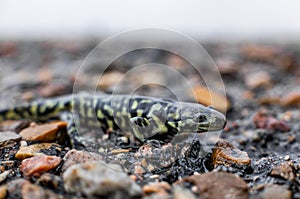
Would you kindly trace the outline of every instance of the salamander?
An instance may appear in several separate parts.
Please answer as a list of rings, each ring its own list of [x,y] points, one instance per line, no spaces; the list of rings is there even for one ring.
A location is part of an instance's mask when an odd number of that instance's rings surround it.
[[[40,100],[25,104],[18,105],[12,108],[0,110],[0,121],[11,119],[28,119],[36,121],[46,121],[52,118],[59,118],[66,120],[66,113],[71,114],[71,119],[89,126],[96,126],[105,132],[109,129],[125,131],[131,132],[134,137],[142,143],[156,135],[174,135],[181,132],[200,132],[215,131],[223,129],[226,123],[226,119],[223,114],[209,107],[196,103],[179,102],[167,99],[162,99],[144,96],[116,95],[69,95],[67,96]],[[79,135],[74,125],[68,125],[68,132],[74,141],[79,140]]]

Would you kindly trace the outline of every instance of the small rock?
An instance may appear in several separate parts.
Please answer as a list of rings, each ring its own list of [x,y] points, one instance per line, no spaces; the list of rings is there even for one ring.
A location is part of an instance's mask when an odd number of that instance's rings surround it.
[[[300,107],[300,92],[291,92],[289,93],[284,96],[283,97],[281,100],[281,105],[285,107],[289,106],[293,106]]]
[[[276,130],[284,132],[289,131],[290,129],[289,125],[284,121],[282,120],[280,120],[268,115],[269,114],[264,111],[260,111],[256,113],[253,118],[253,121],[257,128],[261,128],[271,130]]]
[[[18,143],[21,139],[21,136],[17,134],[16,133],[11,131],[6,131],[8,132],[0,132],[0,147],[11,147]]]
[[[222,172],[211,172],[203,174],[190,176],[176,182],[176,184],[183,186],[186,182],[190,182],[195,186],[194,191],[201,196],[201,199],[226,199],[231,198],[248,199],[248,188],[246,183],[241,178],[236,175],[230,173]]]
[[[7,177],[9,175],[10,171],[4,171],[4,172],[0,174],[0,183],[4,181]]]
[[[122,73],[118,71],[109,71],[111,72],[107,72],[102,75],[101,78],[98,83],[97,87],[103,90],[105,90],[111,87],[116,85],[125,74]]]
[[[44,187],[48,187],[52,189],[56,189],[61,185],[62,185],[63,182],[61,177],[48,173],[43,173],[41,177],[39,177],[38,181],[37,179],[37,183],[43,186]]]
[[[236,66],[236,62],[235,61],[230,59],[231,58],[220,58],[216,60],[216,64],[220,73],[221,73],[221,75],[231,76],[235,76],[238,75],[238,71]]]
[[[259,88],[270,88],[272,84],[271,82],[271,78],[269,74],[270,73],[268,73],[264,71],[260,71],[258,72],[252,73],[247,75],[245,78],[245,82],[247,86],[248,87],[252,89]]]
[[[273,46],[257,44],[248,44],[242,46],[241,51],[242,55],[248,59],[256,61],[259,61],[272,62],[272,61],[281,51],[280,49]]]
[[[29,120],[6,120],[2,122],[1,121],[0,127],[1,131],[12,131],[16,133],[18,133],[23,129],[29,126],[30,122]]]
[[[50,83],[42,87],[38,90],[40,92],[38,92],[42,97],[47,98],[61,95],[66,94],[67,94],[70,89],[69,90],[69,85],[61,83]]]
[[[173,198],[176,199],[196,199],[196,197],[190,190],[177,185],[173,185],[172,189],[173,193]]]
[[[230,165],[234,164],[241,165],[249,165],[251,162],[251,160],[248,155],[247,152],[243,151],[240,150],[227,141],[220,138],[213,149],[212,157],[214,166],[215,167],[218,165]]]
[[[15,180],[14,180],[7,183],[7,191],[9,198],[22,198],[22,192],[21,194],[22,187],[26,184],[32,184],[29,181],[22,178],[20,178]]]
[[[30,184],[25,184],[22,188],[22,199],[32,199],[39,198],[56,199],[62,199],[65,197],[58,195],[52,191],[48,190],[36,185]]]
[[[40,156],[36,156],[23,160],[20,166],[20,170],[23,174],[25,176],[33,176],[31,175],[37,176],[44,172],[50,171],[59,165],[61,161],[61,158],[56,156],[52,156],[42,155]]]
[[[258,194],[256,198],[263,199],[290,199],[292,198],[292,194],[291,191],[286,188],[286,187],[278,185],[273,185],[265,187],[263,191],[262,192]]]
[[[120,197],[125,194],[126,195],[132,197],[141,195],[141,189],[126,173],[122,172],[119,165],[109,165],[99,161],[90,161],[78,165],[74,165],[64,172],[63,176],[65,189],[69,193],[76,193],[78,196],[80,192],[83,196],[91,197],[110,196],[111,198],[115,198]]]
[[[39,155],[44,155],[46,154],[39,152],[42,150],[47,150],[53,147],[58,148],[56,149],[60,150],[60,146],[58,144],[52,143],[42,143],[38,144],[34,144],[26,147],[21,147],[19,151],[15,154],[15,158],[21,160],[31,157]]]
[[[64,162],[61,168],[62,172],[66,171],[66,169],[67,169],[73,165],[81,163],[85,163],[85,162],[93,160],[98,161],[103,160],[103,157],[98,154],[90,152],[85,151],[81,151],[73,149],[72,149],[65,154],[64,159],[63,157]]]
[[[193,97],[195,93],[197,99],[196,99],[199,103],[204,105],[207,106],[211,105],[212,106],[216,109],[222,112],[225,112],[230,109],[231,105],[229,100],[225,97],[227,96],[214,92],[213,92],[204,87],[200,86],[193,88],[192,96],[193,94]]]
[[[171,188],[171,185],[166,182],[152,182],[154,183],[149,183],[142,188],[145,195],[148,195],[155,194],[159,197],[162,197],[170,195],[167,193],[170,192]]]
[[[5,199],[7,195],[7,185],[4,185],[0,186],[0,199]]]
[[[274,167],[271,172],[271,176],[280,177],[290,181],[293,181],[295,178],[294,171],[294,167],[292,163],[290,162],[283,162],[279,165]]]
[[[31,141],[46,141],[44,142],[54,141],[57,139],[59,131],[64,128],[66,128],[67,124],[66,122],[55,122],[51,123],[39,125],[38,125],[26,128],[21,131],[20,134],[24,140]]]

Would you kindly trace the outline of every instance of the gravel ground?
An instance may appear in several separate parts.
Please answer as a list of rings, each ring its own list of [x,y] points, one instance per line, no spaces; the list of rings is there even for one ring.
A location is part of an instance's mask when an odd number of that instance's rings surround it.
[[[187,51],[192,57],[201,58],[197,66],[201,71],[201,76],[190,63],[177,55],[164,50],[146,49],[134,50],[115,59],[107,66],[107,59],[114,53],[114,49],[137,44],[133,42],[125,42],[100,54],[90,51],[96,47],[98,41],[55,41],[35,42],[31,41],[5,42],[1,41],[0,46],[0,85],[1,89],[0,108],[12,107],[17,104],[43,98],[48,98],[80,92],[92,92],[132,94],[133,92],[142,95],[177,99],[209,105],[212,99],[214,108],[227,113],[227,124],[222,132],[208,134],[187,134],[179,135],[169,143],[139,145],[116,131],[100,135],[93,131],[83,129],[86,148],[82,150],[71,149],[66,133],[67,122],[59,121],[29,121],[25,118],[15,121],[5,121],[1,123],[0,142],[0,198],[170,198],[300,198],[300,161],[299,157],[300,147],[298,140],[300,139],[300,45],[291,43],[287,44],[271,43],[203,43],[204,47],[217,65],[217,70],[206,55],[200,55]],[[206,89],[207,78],[213,84],[212,89]],[[181,79],[186,78],[190,84],[188,88]],[[168,65],[172,70],[166,71],[161,65]],[[181,44],[173,43],[173,48],[180,48]],[[223,82],[227,97],[222,92]],[[171,71],[176,71],[181,76],[176,76]],[[218,78],[218,70],[222,78]],[[102,74],[101,81],[98,74]]]

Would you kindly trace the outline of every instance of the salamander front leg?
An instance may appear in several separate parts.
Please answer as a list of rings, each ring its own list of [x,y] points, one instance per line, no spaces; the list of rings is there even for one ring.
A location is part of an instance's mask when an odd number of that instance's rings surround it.
[[[84,149],[85,147],[82,143],[83,140],[82,139],[79,135],[75,122],[73,114],[70,112],[64,112],[60,114],[60,119],[66,122],[67,122],[67,132],[70,139],[70,143],[72,147],[72,148],[79,149]]]

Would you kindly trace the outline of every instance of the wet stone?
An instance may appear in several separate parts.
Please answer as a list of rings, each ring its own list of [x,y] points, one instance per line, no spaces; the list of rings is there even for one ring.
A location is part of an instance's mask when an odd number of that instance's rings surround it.
[[[58,135],[61,129],[66,128],[67,124],[66,122],[54,122],[52,123],[38,125],[26,128],[21,131],[20,134],[24,140],[31,141],[42,141],[47,142],[56,140],[59,136],[60,135]]]
[[[43,155],[39,156],[36,156],[23,160],[20,166],[20,170],[23,174],[25,176],[30,176],[34,175],[35,176],[39,176],[40,174],[51,170],[58,166],[61,161],[61,158],[56,156],[50,156]]]
[[[103,160],[103,157],[98,154],[90,152],[85,151],[81,151],[73,149],[72,149],[65,154],[64,159],[63,157],[64,162],[61,169],[62,171],[63,172],[73,165],[81,163],[85,163],[85,162],[93,160],[98,161]]]
[[[65,189],[68,193],[72,193],[78,196],[94,197],[107,196],[113,198],[117,198],[123,196],[128,196],[132,197],[141,195],[141,189],[127,174],[122,171],[120,165],[109,165],[99,161],[90,161],[78,165],[74,165],[64,172],[63,176]]]
[[[213,149],[212,157],[214,166],[215,167],[218,165],[224,165],[229,166],[234,164],[243,166],[244,165],[250,165],[251,161],[251,160],[248,155],[247,152],[243,151],[232,145],[232,144],[225,140],[219,139],[214,148]]]
[[[43,153],[39,151],[46,150],[61,150],[61,148],[58,144],[52,143],[41,143],[39,144],[34,144],[29,146],[21,147],[19,151],[15,154],[15,158],[18,159],[22,160],[31,157],[41,155],[46,155]]]
[[[1,122],[0,126],[0,130],[3,131],[12,131],[16,133],[18,133],[23,129],[29,126],[30,125],[30,121],[28,120],[7,120],[2,122]]]
[[[17,134],[16,133],[11,131],[6,131],[8,132],[0,132],[0,147],[11,147],[18,143],[21,139],[21,136]]]
[[[236,175],[230,173],[222,172],[211,172],[203,174],[190,176],[176,182],[176,184],[183,186],[187,183],[191,183],[193,192],[198,195],[200,195],[200,199],[224,199],[231,198],[248,199],[248,188],[246,183],[241,178]]]

